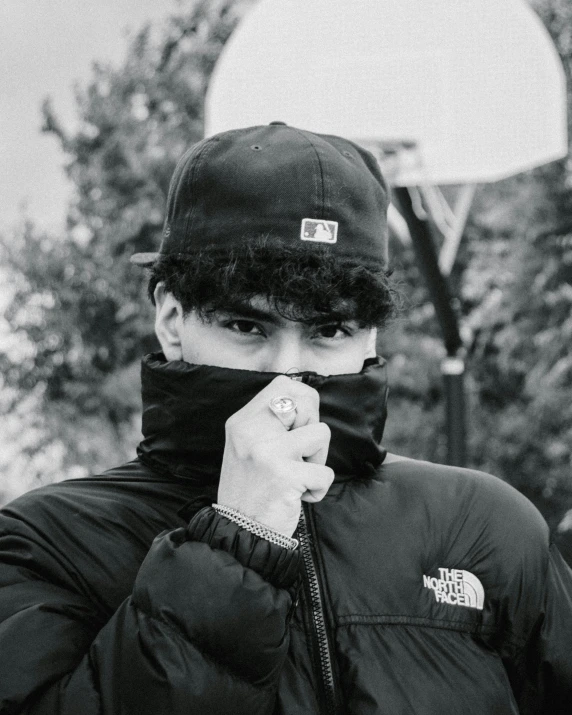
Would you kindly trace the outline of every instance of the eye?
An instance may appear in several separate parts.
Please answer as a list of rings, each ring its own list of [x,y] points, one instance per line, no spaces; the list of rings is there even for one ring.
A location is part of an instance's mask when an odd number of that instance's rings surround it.
[[[264,333],[258,325],[252,321],[239,319],[237,320],[233,320],[226,323],[225,327],[237,333],[245,335],[263,335]]]
[[[345,326],[339,323],[333,323],[317,326],[316,329],[316,333],[318,337],[326,339],[342,339],[347,336],[351,335],[351,331]]]

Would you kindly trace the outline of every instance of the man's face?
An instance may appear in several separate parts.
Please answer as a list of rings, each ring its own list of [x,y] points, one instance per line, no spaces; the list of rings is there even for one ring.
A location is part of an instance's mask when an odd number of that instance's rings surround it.
[[[155,294],[157,309],[156,331],[167,359],[172,360],[181,359],[190,363],[266,372],[284,373],[290,370],[313,371],[323,375],[356,373],[361,371],[365,358],[375,356],[375,329],[360,329],[355,321],[341,321],[335,316],[302,322],[287,320],[262,298],[256,298],[230,312],[216,313],[203,320],[194,312],[184,316],[179,302],[159,287]]]

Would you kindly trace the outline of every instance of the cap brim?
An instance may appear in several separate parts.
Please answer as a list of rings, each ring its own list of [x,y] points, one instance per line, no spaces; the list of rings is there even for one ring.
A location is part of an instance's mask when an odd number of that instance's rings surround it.
[[[149,267],[153,265],[158,258],[160,254],[156,252],[150,252],[146,253],[139,253],[133,254],[130,258],[130,262],[135,265],[142,267]]]

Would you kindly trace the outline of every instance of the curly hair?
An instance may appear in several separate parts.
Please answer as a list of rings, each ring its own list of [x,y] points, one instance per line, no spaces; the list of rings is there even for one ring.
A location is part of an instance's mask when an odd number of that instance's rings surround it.
[[[152,267],[147,291],[152,302],[155,288],[159,281],[180,302],[185,315],[195,310],[205,321],[214,313],[231,311],[257,297],[263,297],[281,315],[289,320],[302,321],[335,314],[339,320],[356,320],[362,328],[381,327],[396,311],[396,292],[389,280],[389,273],[378,268],[368,267],[335,255],[325,246],[287,243],[262,237],[255,241],[241,243],[229,250],[205,248],[190,258],[163,254]]]

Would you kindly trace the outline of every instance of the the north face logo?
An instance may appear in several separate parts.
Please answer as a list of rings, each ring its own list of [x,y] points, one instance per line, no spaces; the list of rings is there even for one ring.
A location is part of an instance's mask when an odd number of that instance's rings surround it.
[[[337,238],[338,222],[334,221],[321,220],[304,218],[301,225],[301,231],[300,236],[302,240],[330,243],[337,243]]]
[[[484,603],[484,589],[479,579],[470,572],[458,569],[439,568],[439,578],[423,575],[423,586],[434,591],[437,602],[453,605],[474,608],[482,610]]]

